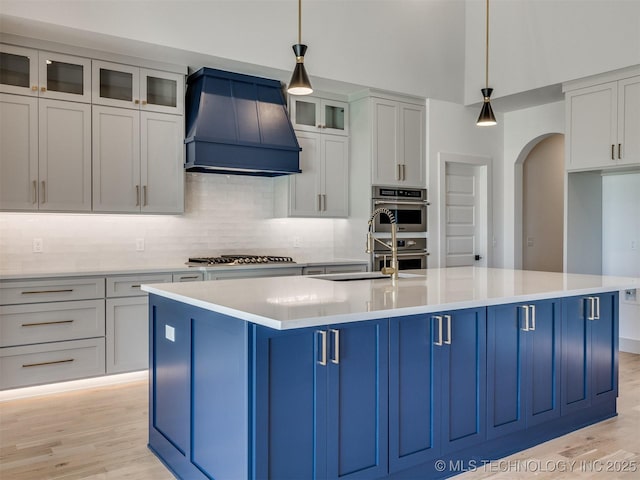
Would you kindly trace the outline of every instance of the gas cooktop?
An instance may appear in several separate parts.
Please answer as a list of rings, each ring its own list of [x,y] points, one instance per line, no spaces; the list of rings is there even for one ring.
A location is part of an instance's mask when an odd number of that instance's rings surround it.
[[[194,257],[188,259],[187,265],[192,266],[218,266],[241,265],[274,264],[289,263],[296,263],[291,257],[279,256],[257,255],[222,255],[218,257]]]

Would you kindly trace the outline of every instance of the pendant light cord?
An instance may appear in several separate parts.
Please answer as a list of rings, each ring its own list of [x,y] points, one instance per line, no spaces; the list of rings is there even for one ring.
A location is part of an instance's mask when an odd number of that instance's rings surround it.
[[[489,85],[488,79],[489,57],[489,0],[486,0],[486,56],[485,73],[486,89]]]
[[[302,43],[301,38],[301,0],[298,0],[298,44],[300,44]]]

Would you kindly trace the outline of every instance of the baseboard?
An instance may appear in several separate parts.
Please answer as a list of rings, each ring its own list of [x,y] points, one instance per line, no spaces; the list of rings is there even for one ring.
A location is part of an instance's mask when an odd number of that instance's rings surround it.
[[[66,392],[127,383],[148,379],[148,370],[130,372],[121,374],[109,375],[85,379],[62,382],[0,391],[0,402],[26,398],[36,397],[53,394]]]
[[[623,352],[633,353],[636,354],[640,354],[640,340],[626,338],[620,337],[619,340],[619,350]]]

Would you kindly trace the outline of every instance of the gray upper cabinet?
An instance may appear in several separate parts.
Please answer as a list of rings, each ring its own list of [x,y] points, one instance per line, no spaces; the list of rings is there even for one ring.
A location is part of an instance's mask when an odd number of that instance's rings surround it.
[[[178,213],[183,211],[184,174],[183,169],[183,117],[179,116],[93,105],[93,211],[112,212]]]
[[[373,126],[372,139],[372,184],[377,185],[402,186],[424,187],[426,183],[425,131],[426,107],[421,105],[374,97],[372,101]]]
[[[90,105],[79,103],[16,95],[0,94],[0,135],[2,146],[0,153],[0,208],[4,210],[49,211],[91,211],[91,118]]]
[[[45,98],[87,103],[91,103],[91,60],[86,58],[2,44],[0,48],[0,92],[7,93],[34,96]]]
[[[179,74],[102,61],[93,61],[92,103],[96,104],[134,109],[139,110],[182,115],[184,110],[184,76]]]
[[[574,89],[565,87],[566,95],[565,99],[567,139],[566,146],[566,170],[587,170],[635,165],[640,164],[640,114],[640,76],[631,76],[616,81],[602,82],[592,85]]]

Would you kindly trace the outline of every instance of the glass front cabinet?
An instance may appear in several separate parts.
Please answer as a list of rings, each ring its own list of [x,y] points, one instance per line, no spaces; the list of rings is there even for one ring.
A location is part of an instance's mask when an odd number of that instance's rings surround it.
[[[101,61],[93,61],[93,73],[92,100],[94,104],[128,108],[165,113],[182,114],[184,109],[184,80],[182,75],[172,73]]]
[[[91,59],[7,45],[0,45],[0,91],[4,93],[27,95],[60,100],[67,100],[85,103],[91,103]]]
[[[336,134],[345,136],[349,134],[348,129],[349,120],[348,115],[348,103],[315,97],[298,97],[290,96],[290,102],[291,118],[294,129],[307,131]]]

